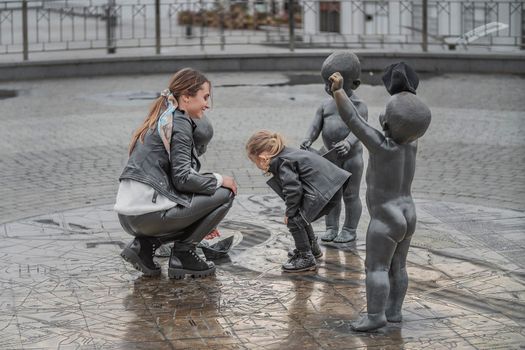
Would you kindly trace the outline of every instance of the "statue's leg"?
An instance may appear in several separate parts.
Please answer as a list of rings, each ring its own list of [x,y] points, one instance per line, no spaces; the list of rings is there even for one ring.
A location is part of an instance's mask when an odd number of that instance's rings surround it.
[[[366,243],[366,259],[365,263],[366,271],[366,286],[367,308],[367,315],[363,316],[358,320],[352,323],[352,329],[359,331],[369,331],[377,329],[386,325],[387,321],[385,311],[390,289],[389,270],[394,253],[396,249],[397,245],[393,231],[398,231],[398,225],[394,222],[387,222],[372,218],[368,228]]]
[[[406,268],[406,260],[412,236],[415,230],[416,221],[415,210],[409,210],[405,216],[407,220],[407,233],[405,237],[398,245],[394,254],[389,272],[390,286],[390,292],[387,303],[386,314],[387,320],[390,322],[402,322],[402,307],[408,286],[408,276]]]
[[[321,235],[321,241],[333,241],[337,237],[339,228],[339,220],[341,209],[341,202],[339,201],[329,212],[325,217],[326,230],[325,234]]]
[[[356,231],[362,212],[362,206],[359,194],[361,180],[363,169],[363,162],[361,154],[358,155],[346,160],[342,164],[342,168],[352,173],[352,175],[345,186],[343,194],[343,200],[345,208],[345,217],[344,224],[341,231],[333,241],[335,243],[342,243],[354,241],[356,238]]]
[[[406,269],[406,259],[411,239],[411,237],[403,240],[398,246],[394,254],[391,266],[389,273],[390,289],[385,313],[388,321],[391,322],[402,322],[402,314],[401,310],[408,286],[408,275]]]

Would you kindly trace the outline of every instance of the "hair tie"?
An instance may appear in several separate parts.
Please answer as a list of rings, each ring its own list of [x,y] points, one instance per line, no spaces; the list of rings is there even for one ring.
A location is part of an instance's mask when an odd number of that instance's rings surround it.
[[[169,89],[165,89],[161,91],[160,96],[167,98],[174,95],[172,93]]]

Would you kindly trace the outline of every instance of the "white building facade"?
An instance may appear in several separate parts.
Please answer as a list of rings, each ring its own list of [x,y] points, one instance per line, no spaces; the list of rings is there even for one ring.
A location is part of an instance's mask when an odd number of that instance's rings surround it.
[[[301,2],[303,25],[303,42],[362,43],[368,45],[410,44],[422,41],[423,15],[422,1],[362,1],[348,0],[330,1],[306,0]],[[427,8],[428,44],[442,45],[453,39],[464,36],[468,32],[478,28],[476,38],[470,38],[469,45],[523,48],[525,1],[508,0],[504,1],[469,1],[429,0]],[[494,21],[501,24],[498,28],[493,25]]]

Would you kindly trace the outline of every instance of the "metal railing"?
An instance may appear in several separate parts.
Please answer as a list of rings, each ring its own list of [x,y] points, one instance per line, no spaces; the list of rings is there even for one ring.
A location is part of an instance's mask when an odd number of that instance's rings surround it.
[[[158,55],[164,47],[219,45],[222,49],[227,45],[285,45],[292,51],[297,47],[361,47],[401,48],[415,45],[425,51],[429,48],[483,47],[490,49],[497,47],[513,50],[523,49],[525,44],[525,1],[509,0],[474,1],[424,0],[402,1],[308,0],[87,0],[12,0],[0,2],[0,54],[22,54],[25,61],[34,52],[103,49],[112,54],[122,48],[153,47]]]

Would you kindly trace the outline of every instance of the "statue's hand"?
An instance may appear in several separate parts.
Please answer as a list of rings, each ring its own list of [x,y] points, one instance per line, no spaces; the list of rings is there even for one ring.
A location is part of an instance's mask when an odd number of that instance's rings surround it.
[[[342,88],[344,83],[342,75],[338,72],[334,72],[329,78],[329,79],[331,82],[331,91],[334,92]]]
[[[339,156],[346,156],[349,152],[351,148],[351,147],[350,143],[346,140],[342,140],[334,145],[334,148],[336,148],[336,151]]]
[[[311,146],[312,145],[312,141],[309,139],[305,139],[305,141],[304,139],[300,145],[300,148],[304,150],[308,150]]]

